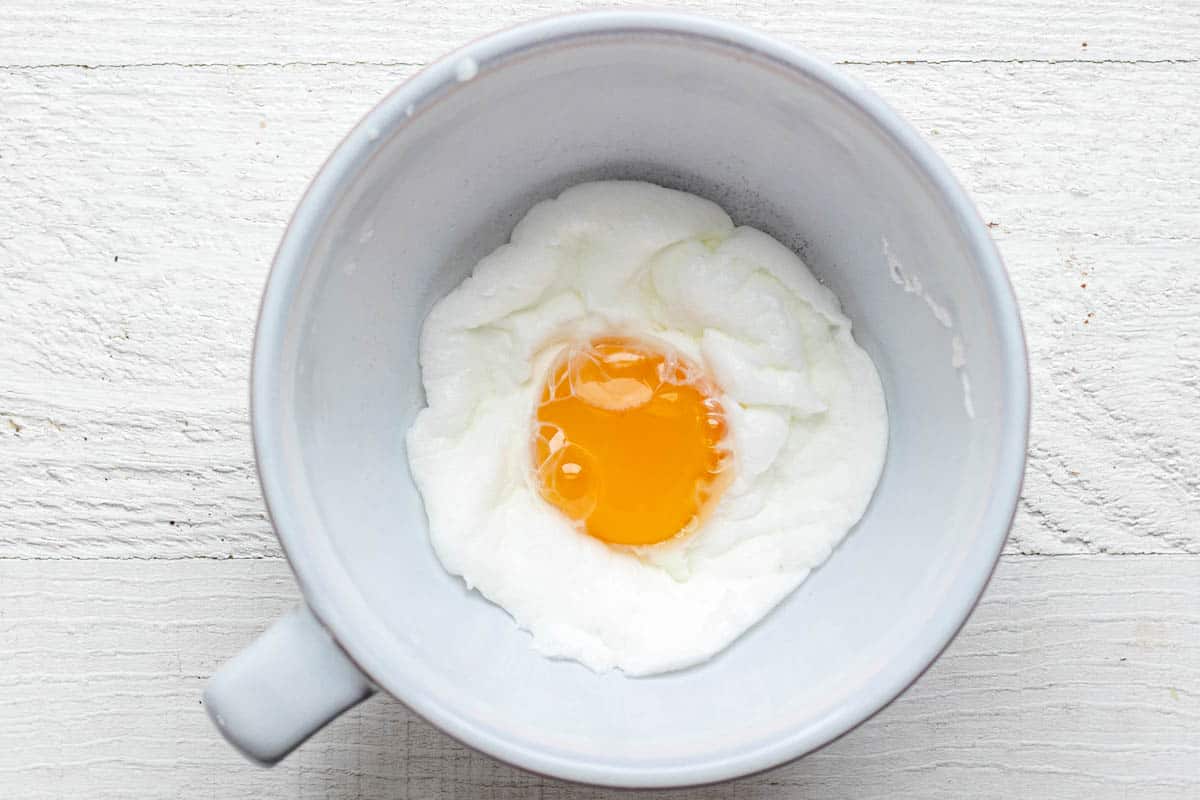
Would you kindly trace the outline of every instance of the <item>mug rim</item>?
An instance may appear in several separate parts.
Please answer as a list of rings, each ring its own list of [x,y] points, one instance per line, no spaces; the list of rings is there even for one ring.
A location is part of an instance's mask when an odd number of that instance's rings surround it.
[[[825,62],[770,37],[732,24],[676,12],[592,11],[549,17],[490,34],[446,55],[397,86],[353,127],[317,172],[295,209],[277,248],[260,303],[251,367],[250,410],[256,466],[268,515],[307,604],[348,657],[372,682],[456,740],[509,764],[547,776],[594,785],[635,788],[694,786],[734,779],[790,762],[843,736],[893,702],[933,664],[966,622],[990,580],[1013,520],[1023,479],[1030,417],[1030,386],[1027,350],[1016,299],[1002,261],[974,205],[942,160],[911,126],[868,89]],[[1004,388],[1002,430],[1007,433],[997,458],[997,480],[976,537],[980,544],[964,559],[929,631],[905,650],[906,658],[877,674],[877,680],[856,700],[786,736],[724,758],[647,767],[563,757],[518,744],[444,707],[438,699],[390,673],[379,644],[391,638],[347,573],[326,536],[318,535],[299,543],[281,445],[283,438],[276,367],[284,350],[284,320],[323,221],[335,210],[343,190],[378,149],[382,132],[394,131],[460,82],[459,66],[465,62],[481,68],[534,48],[602,35],[676,35],[687,41],[737,48],[815,81],[866,116],[909,159],[932,186],[968,240],[975,269],[983,281],[1003,353]]]

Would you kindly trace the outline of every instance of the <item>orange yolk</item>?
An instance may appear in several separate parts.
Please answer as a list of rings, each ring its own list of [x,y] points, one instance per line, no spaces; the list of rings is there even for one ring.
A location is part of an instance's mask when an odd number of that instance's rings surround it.
[[[590,535],[612,544],[654,545],[693,528],[717,500],[729,480],[731,455],[724,442],[727,429],[723,408],[715,396],[716,389],[695,364],[670,351],[628,337],[603,337],[570,347],[551,368],[534,416],[533,457],[540,494]]]

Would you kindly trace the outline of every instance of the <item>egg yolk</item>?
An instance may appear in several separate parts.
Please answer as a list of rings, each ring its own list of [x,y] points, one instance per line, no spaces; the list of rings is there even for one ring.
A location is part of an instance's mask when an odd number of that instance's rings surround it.
[[[540,495],[593,537],[613,544],[646,545],[658,543],[694,528],[715,503],[731,477],[731,454],[724,442],[728,426],[714,386],[697,365],[665,348],[627,337],[603,337],[570,346],[550,369],[534,415],[533,458]]]

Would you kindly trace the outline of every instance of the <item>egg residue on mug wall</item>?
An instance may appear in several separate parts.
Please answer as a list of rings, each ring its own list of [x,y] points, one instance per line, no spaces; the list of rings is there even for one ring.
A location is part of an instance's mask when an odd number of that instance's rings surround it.
[[[428,515],[433,546],[444,567],[510,613],[546,656],[575,659],[596,670],[617,668],[636,676],[697,664],[727,646],[800,584],[863,515],[879,477],[886,449],[887,419],[882,389],[871,359],[854,341],[837,299],[790,250],[760,231],[735,225],[717,205],[692,195],[641,182],[597,182],[577,186],[531,209],[505,244],[480,262],[472,275],[431,310],[420,337],[422,376],[428,402],[408,433],[409,460]],[[570,399],[552,388],[568,376],[572,355],[599,377],[582,389],[587,406],[562,407],[546,428],[545,403]],[[612,434],[638,414],[645,426],[641,437]]]

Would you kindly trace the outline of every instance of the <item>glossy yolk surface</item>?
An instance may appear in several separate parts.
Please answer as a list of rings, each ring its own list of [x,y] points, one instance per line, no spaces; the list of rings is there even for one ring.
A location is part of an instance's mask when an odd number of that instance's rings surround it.
[[[628,337],[603,337],[569,347],[550,370],[534,415],[533,457],[540,494],[591,535],[606,542],[631,545],[655,544],[692,528],[714,504],[731,476],[731,455],[725,444],[726,421],[714,387],[697,365],[666,349]]]

